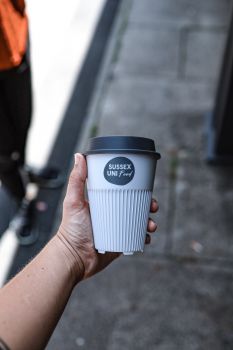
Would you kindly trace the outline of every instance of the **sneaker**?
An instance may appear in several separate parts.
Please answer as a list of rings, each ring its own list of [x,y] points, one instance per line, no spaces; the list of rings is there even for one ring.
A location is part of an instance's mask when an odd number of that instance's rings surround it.
[[[25,169],[27,175],[29,180],[29,182],[34,183],[41,187],[53,189],[58,188],[64,185],[66,179],[61,173],[59,169],[53,167],[47,166],[41,169],[38,169],[27,166]]]
[[[11,223],[10,226],[14,231],[15,232],[18,239],[20,245],[30,245],[36,242],[39,236],[38,231],[38,230],[33,227],[34,216],[35,212],[35,200],[33,200],[23,199],[21,206]]]

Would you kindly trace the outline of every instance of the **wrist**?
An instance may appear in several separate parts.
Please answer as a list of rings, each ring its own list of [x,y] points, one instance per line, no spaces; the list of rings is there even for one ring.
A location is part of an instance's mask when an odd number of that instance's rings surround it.
[[[73,285],[73,287],[83,279],[84,273],[84,267],[81,261],[75,252],[74,248],[72,246],[67,239],[60,229],[59,229],[57,233],[54,237],[54,241],[60,253],[68,272]]]

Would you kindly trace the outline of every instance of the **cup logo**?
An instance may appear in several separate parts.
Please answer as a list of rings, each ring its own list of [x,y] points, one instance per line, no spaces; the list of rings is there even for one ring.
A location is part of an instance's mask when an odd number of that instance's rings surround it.
[[[133,179],[135,172],[134,164],[133,164],[131,160],[125,157],[118,157],[111,159],[106,165],[104,169],[104,176],[107,181],[113,184],[118,185],[125,185],[129,183]]]

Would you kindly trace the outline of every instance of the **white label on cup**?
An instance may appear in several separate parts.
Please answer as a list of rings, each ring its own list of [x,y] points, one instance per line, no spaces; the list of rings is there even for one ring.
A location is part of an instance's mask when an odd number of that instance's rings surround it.
[[[118,185],[125,185],[129,183],[133,178],[135,173],[135,169],[134,165],[131,160],[125,157],[116,157],[112,159],[106,164],[106,165],[104,169],[104,176],[107,181],[113,184]]]

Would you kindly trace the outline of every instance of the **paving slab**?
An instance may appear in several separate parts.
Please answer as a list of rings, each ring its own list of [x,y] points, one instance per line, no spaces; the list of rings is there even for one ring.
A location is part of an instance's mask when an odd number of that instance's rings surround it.
[[[219,76],[222,60],[222,54],[226,44],[226,30],[207,30],[195,29],[189,31],[186,33],[187,37],[186,60],[183,65],[184,73],[185,77],[190,79],[194,78],[201,79],[208,81],[209,79],[213,80],[217,80]]]
[[[174,186],[174,226],[171,240],[174,254],[183,255],[201,256],[205,257],[231,259],[233,250],[233,238],[231,233],[233,225],[232,209],[233,207],[233,167],[216,167],[208,165],[205,160],[206,150],[205,134],[203,129],[204,121],[204,116],[194,114],[186,118],[181,115],[176,117],[176,122],[171,122],[171,134],[176,143],[176,166],[174,170],[176,179]]]
[[[122,75],[135,74],[138,76],[144,75],[167,76],[176,77],[178,72],[179,50],[179,31],[161,27],[160,26],[151,28],[149,27],[131,24],[123,37],[121,44],[121,48],[117,63],[114,72]]]
[[[201,183],[217,185],[227,188],[232,188],[233,167],[229,166],[216,166],[206,163],[207,147],[206,122],[208,118],[203,114],[193,114],[191,113],[187,115],[174,114],[173,118],[170,118],[170,137],[173,139],[174,149],[173,155],[176,159],[177,168],[175,169],[179,176],[179,180],[184,181],[192,181],[193,177],[197,183]]]
[[[231,0],[194,0],[146,0],[142,1],[138,0],[134,0],[132,4],[133,4],[130,17],[130,21],[143,23],[152,23],[159,22],[166,25],[175,24],[179,26],[192,24],[219,25],[227,25],[229,18],[231,4]]]
[[[176,185],[175,214],[173,238],[173,253],[181,255],[188,255],[208,257],[215,259],[221,258],[226,259],[232,259],[233,249],[233,238],[232,234],[233,220],[232,212],[233,204],[233,197],[232,170],[230,172],[226,169],[226,174],[209,169],[206,164],[201,164],[201,161],[194,162],[189,159],[184,159],[179,162],[178,176]]]
[[[174,149],[177,151],[176,156],[181,158],[185,158],[189,157],[190,159],[203,161],[205,159],[207,146],[206,143],[206,122],[207,118],[205,113],[194,113],[191,112],[186,114],[178,113],[180,114],[174,113],[171,119],[170,116],[170,126],[169,124],[171,138],[173,141]]]
[[[227,190],[231,191],[233,188],[233,184],[232,180],[233,176],[233,166],[217,166],[208,164],[204,159],[193,159],[192,155],[189,154],[182,151],[180,157],[178,154],[177,179],[179,181],[184,181],[195,182],[196,185],[203,184],[209,188],[212,186],[220,190],[220,192],[222,188],[227,194]]]
[[[134,128],[134,132],[138,131],[139,125],[141,133],[151,133],[151,130],[156,130],[154,122],[158,116],[172,115],[177,114],[203,113],[212,108],[215,89],[214,84],[196,81],[195,82],[174,80],[163,80],[151,78],[133,77],[115,77],[114,81],[110,84],[103,103],[99,128],[99,133],[127,133]],[[169,142],[169,137],[166,136],[167,142]]]
[[[217,350],[231,350],[233,332],[232,314],[233,310],[231,299],[233,291],[233,275],[231,270],[211,266],[204,266],[197,264],[185,264],[174,261],[165,261],[157,259],[147,259],[145,254],[143,258],[136,256],[128,258],[122,257],[104,272],[83,283],[75,290],[51,340],[47,348],[49,350],[58,350],[66,348],[72,350],[82,347],[82,349],[105,350],[116,350],[120,349],[131,350],[155,349],[162,350],[174,349],[181,350],[204,350],[208,349]]]

